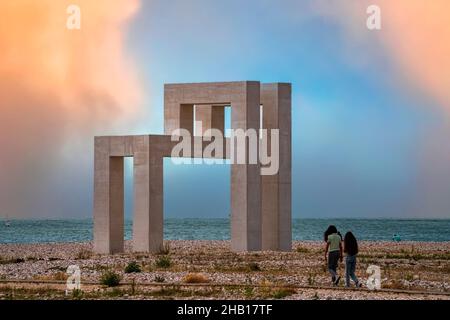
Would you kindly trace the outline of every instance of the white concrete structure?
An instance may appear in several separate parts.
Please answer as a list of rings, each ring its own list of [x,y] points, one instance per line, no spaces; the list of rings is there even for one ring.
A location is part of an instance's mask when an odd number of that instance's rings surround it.
[[[123,251],[124,225],[124,180],[123,157],[134,157],[134,203],[133,250],[139,252],[158,252],[163,244],[163,158],[171,156],[171,151],[176,142],[171,142],[171,135],[174,129],[183,128],[193,133],[194,105],[196,112],[196,120],[202,122],[202,130],[196,134],[201,136],[209,127],[224,131],[224,106],[231,106],[231,129],[260,129],[260,105],[263,105],[263,128],[280,130],[280,166],[277,175],[260,176],[260,164],[231,164],[231,246],[234,251],[280,250],[287,251],[291,249],[291,85],[286,83],[261,84],[255,81],[234,82],[176,84],[166,84],[164,90],[164,119],[165,135],[115,136],[95,137],[94,212],[94,252],[108,254]],[[224,140],[224,146],[231,141]],[[229,158],[229,154],[225,154],[224,158]]]

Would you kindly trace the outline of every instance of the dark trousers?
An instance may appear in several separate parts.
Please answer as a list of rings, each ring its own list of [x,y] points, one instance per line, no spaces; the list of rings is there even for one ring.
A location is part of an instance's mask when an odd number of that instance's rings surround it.
[[[338,251],[330,251],[328,255],[328,267],[329,271],[332,276],[332,280],[333,282],[336,280],[337,274],[338,260],[339,262],[340,252]]]

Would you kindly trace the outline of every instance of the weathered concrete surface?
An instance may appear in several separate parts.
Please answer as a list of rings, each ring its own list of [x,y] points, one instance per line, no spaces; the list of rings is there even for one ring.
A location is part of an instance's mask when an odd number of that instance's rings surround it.
[[[206,109],[211,109],[211,105],[230,105],[232,109],[231,124],[232,129],[259,129],[260,119],[260,83],[256,81],[238,82],[200,83],[182,84],[166,84],[164,88],[165,132],[169,136],[175,129],[185,128],[192,132],[192,127],[185,124],[183,120],[184,113],[182,109],[192,105],[206,105]],[[236,251],[246,251],[261,250],[261,181],[259,164],[233,164],[231,170],[231,229],[232,249]],[[200,119],[207,118],[212,119],[212,111],[200,115]],[[220,122],[220,114],[215,121]],[[248,142],[245,148],[248,154]],[[190,108],[185,112],[191,114]]]
[[[280,128],[280,171],[275,176],[260,176],[260,164],[231,164],[231,246],[234,251],[273,250],[291,250],[291,114],[291,88],[289,84],[262,84],[255,81],[233,82],[182,84],[173,84],[165,85],[165,135],[115,136],[95,138],[94,211],[94,250],[99,253],[114,253],[123,251],[123,157],[134,157],[134,204],[133,251],[156,252],[161,249],[163,242],[163,158],[171,156],[172,147],[178,142],[171,141],[170,135],[174,129],[183,128],[193,132],[194,104],[196,108],[196,118],[204,123],[203,128],[196,134],[204,135],[206,130],[212,128],[224,131],[224,106],[232,106],[231,129],[260,129],[260,102],[264,107],[263,128]],[[192,137],[192,157],[202,157],[204,148],[210,143],[202,140],[200,149],[193,148],[203,137]],[[223,144],[226,150],[222,158],[230,158],[230,144],[237,142],[229,139],[224,139]],[[246,153],[248,158],[249,145],[246,141]]]
[[[261,103],[263,106],[263,129],[279,129],[279,170],[277,174],[273,175],[262,175],[262,232],[263,236],[262,241],[262,246],[263,250],[275,250],[290,251],[292,246],[291,207],[291,85],[284,83],[273,83],[269,84],[262,84],[261,91]],[[270,133],[268,137],[269,146],[268,150],[270,150]]]
[[[114,253],[123,251],[124,203],[124,176],[123,157],[110,156],[110,141],[109,137],[97,137],[95,140],[95,160],[94,209],[94,251],[101,253]]]
[[[224,134],[224,129],[225,115],[224,117],[225,108],[224,106],[210,105],[195,105],[195,118],[196,122],[201,122],[201,131],[199,130],[200,128],[196,127],[195,134],[197,136],[203,136],[207,135],[207,131],[210,129],[217,129]]]

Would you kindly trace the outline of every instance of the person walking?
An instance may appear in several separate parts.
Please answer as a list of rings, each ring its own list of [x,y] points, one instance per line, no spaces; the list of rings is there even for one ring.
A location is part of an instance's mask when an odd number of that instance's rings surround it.
[[[344,253],[346,254],[345,263],[346,287],[350,287],[350,279],[352,279],[357,287],[361,287],[361,284],[355,274],[356,267],[356,263],[358,251],[358,244],[356,238],[352,232],[348,231],[344,237]]]
[[[328,269],[331,275],[332,284],[336,286],[338,285],[341,278],[337,273],[337,269],[339,261],[343,262],[342,261],[343,256],[342,251],[343,251],[342,247],[341,238],[338,233],[337,229],[334,225],[330,225],[324,234],[324,239],[326,243],[325,254],[325,261],[327,261]]]

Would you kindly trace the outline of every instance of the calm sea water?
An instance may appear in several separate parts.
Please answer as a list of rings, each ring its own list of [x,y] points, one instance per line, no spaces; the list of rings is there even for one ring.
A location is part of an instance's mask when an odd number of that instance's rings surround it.
[[[402,240],[423,241],[450,241],[450,220],[402,220],[380,219],[293,219],[293,239],[298,240],[321,240],[324,231],[329,224],[335,224],[343,234],[348,230],[352,230],[360,240],[384,240],[388,241],[392,239],[393,234],[399,234]],[[92,219],[83,220],[12,220],[10,226],[6,227],[4,223],[0,221],[0,243],[24,243],[47,242],[69,242],[88,241],[92,240]],[[164,234],[165,239],[180,239],[189,240],[193,239],[204,240],[225,240],[230,238],[230,224],[228,219],[165,219]],[[125,239],[131,239],[132,221],[125,221]]]

